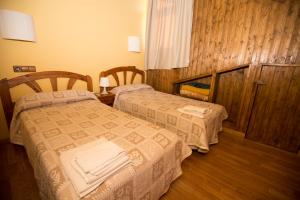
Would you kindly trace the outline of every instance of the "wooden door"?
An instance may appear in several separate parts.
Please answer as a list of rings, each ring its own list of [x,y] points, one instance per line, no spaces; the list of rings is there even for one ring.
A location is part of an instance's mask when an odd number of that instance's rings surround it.
[[[257,78],[256,85],[255,97],[249,122],[246,134],[246,138],[247,138],[273,146],[293,152],[297,152],[300,146],[300,66],[275,66],[269,65],[267,66],[262,66],[261,71]]]

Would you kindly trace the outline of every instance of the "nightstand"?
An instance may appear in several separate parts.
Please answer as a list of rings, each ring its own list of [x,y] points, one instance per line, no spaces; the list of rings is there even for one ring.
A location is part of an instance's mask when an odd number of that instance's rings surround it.
[[[113,106],[114,101],[115,97],[115,94],[112,93],[104,94],[95,93],[95,94],[101,102],[107,105],[112,106]]]

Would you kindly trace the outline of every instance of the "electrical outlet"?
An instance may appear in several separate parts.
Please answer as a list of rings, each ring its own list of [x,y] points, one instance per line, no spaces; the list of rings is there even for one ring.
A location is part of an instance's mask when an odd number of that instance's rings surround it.
[[[22,66],[17,65],[13,66],[14,73],[15,72],[36,72],[36,67],[34,66]]]

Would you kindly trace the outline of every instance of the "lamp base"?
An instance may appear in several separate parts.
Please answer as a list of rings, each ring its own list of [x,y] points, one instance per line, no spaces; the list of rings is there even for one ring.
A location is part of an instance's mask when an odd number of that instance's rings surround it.
[[[106,91],[106,87],[103,87],[103,91],[100,93],[104,95],[108,94],[107,89]]]

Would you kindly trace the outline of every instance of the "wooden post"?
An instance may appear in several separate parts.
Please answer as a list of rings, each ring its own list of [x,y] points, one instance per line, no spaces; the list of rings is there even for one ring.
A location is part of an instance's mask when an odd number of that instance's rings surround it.
[[[0,80],[0,95],[2,103],[3,108],[5,108],[4,111],[6,120],[8,127],[9,127],[12,118],[13,112],[13,104],[11,100],[11,97],[9,89],[8,81],[5,77],[5,79]]]
[[[217,74],[215,70],[212,74],[210,88],[209,96],[208,101],[210,102],[214,102],[215,98],[214,100],[215,96],[215,91],[217,87],[216,88],[217,84]]]

